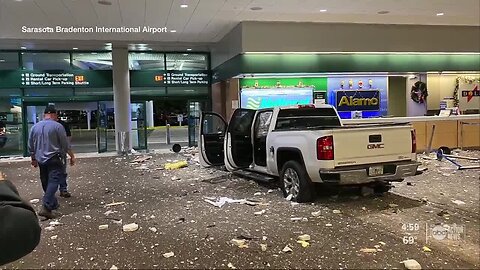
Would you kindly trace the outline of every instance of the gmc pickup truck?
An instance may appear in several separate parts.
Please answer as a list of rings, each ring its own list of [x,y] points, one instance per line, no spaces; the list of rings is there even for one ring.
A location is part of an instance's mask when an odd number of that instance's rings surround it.
[[[285,197],[297,202],[308,202],[314,199],[314,183],[322,183],[340,185],[369,185],[383,192],[388,191],[389,183],[393,181],[401,181],[406,177],[416,175],[419,164],[416,160],[416,144],[415,133],[410,124],[406,123],[359,125],[343,125],[334,106],[327,105],[318,106],[307,105],[303,106],[255,110],[247,109],[236,109],[228,123],[218,114],[211,112],[202,113],[200,125],[200,162],[202,166],[225,166],[228,171],[248,171],[278,180]]]

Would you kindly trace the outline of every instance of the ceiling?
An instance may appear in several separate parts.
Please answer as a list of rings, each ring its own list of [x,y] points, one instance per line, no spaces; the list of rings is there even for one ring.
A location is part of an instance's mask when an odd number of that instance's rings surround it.
[[[97,0],[0,0],[0,49],[17,49],[22,45],[30,49],[59,48],[68,49],[77,45],[85,49],[99,48],[108,42],[156,44],[161,42],[163,47],[182,48],[202,46],[218,41],[237,24],[242,21],[284,21],[307,22],[329,22],[397,24],[450,25],[480,25],[480,0],[474,0],[108,0],[112,5],[100,5]],[[74,26],[95,27],[135,27],[140,26],[167,27],[168,32],[155,34],[147,33],[84,34],[66,33],[22,33],[22,26],[33,27],[54,27],[58,25],[64,27]],[[187,4],[188,8],[182,8],[181,4]],[[437,16],[438,12],[445,15]]]

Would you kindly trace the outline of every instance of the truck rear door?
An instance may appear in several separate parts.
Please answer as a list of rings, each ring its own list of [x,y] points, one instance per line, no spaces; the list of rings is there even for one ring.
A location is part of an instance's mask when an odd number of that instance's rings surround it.
[[[218,114],[211,112],[202,112],[200,123],[200,137],[199,142],[200,162],[202,166],[217,166],[224,165],[224,142],[227,124],[223,117]]]
[[[333,129],[334,155],[335,167],[358,165],[382,162],[382,163],[395,161],[412,160],[412,133],[410,125],[394,125],[392,126],[362,127],[346,127],[338,129]]]

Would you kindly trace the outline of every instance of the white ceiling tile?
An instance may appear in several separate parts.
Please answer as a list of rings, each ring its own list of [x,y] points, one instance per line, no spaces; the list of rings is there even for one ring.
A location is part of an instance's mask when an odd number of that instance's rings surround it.
[[[119,0],[111,0],[112,5],[103,5],[99,4],[97,0],[89,0],[93,6],[98,17],[100,22],[99,21],[100,26],[111,27],[117,27],[122,26],[122,16],[129,16],[129,14],[122,14],[120,8],[119,4]]]
[[[145,25],[155,27],[162,27],[166,26],[172,4],[173,4],[173,0],[160,0],[162,1],[154,0],[146,0],[146,14]]]
[[[91,2],[87,0],[63,0],[63,4],[69,12],[71,17],[69,21],[65,21],[64,24],[65,26],[69,24],[75,23],[79,26],[94,26],[99,25],[99,19]]]
[[[123,26],[143,26],[145,21],[146,4],[146,0],[137,0],[133,1],[129,0],[119,0],[119,3],[122,16],[121,15]]]

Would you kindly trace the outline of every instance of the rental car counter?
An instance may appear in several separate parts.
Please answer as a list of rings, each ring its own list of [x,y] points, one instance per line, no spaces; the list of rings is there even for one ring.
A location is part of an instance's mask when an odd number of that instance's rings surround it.
[[[341,121],[345,124],[389,123],[410,122],[416,132],[417,148],[417,152],[423,152],[428,149],[428,145],[433,135],[431,149],[435,150],[442,146],[446,146],[450,148],[463,148],[480,149],[480,114],[472,114],[468,115],[455,115],[443,117],[439,116],[400,117],[388,118],[376,118],[354,119],[344,119]]]

